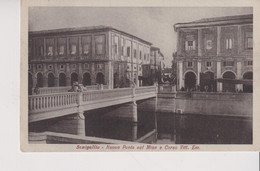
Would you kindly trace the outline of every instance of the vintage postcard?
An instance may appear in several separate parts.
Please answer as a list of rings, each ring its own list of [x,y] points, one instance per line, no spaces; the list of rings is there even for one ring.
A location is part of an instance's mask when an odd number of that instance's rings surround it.
[[[93,3],[77,1],[68,3],[67,1],[28,1],[21,2],[21,128],[21,151],[74,151],[78,152],[97,151],[243,151],[256,151],[260,149],[259,134],[259,113],[257,96],[259,95],[257,70],[259,71],[258,47],[259,43],[257,39],[258,33],[259,4],[255,1],[247,4],[238,4],[226,6],[214,6],[206,4],[200,7],[188,5],[150,3],[146,4]]]

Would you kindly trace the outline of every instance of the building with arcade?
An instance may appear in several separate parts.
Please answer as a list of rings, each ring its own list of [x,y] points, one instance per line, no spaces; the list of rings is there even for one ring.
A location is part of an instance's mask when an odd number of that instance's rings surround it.
[[[231,16],[212,18],[208,18],[186,23],[178,23],[174,25],[174,29],[177,33],[177,56],[175,59],[177,63],[177,90],[199,89],[203,91],[236,92],[234,91],[253,92],[253,15],[238,15],[236,16]]]
[[[30,90],[37,85],[40,87],[47,87],[70,86],[76,81],[84,85],[90,85],[101,84],[108,85],[110,88],[125,87],[129,86],[132,81],[138,86],[142,84],[142,76],[142,65],[150,63],[150,49],[151,43],[135,36],[111,27],[103,26],[93,26],[95,27],[71,28],[57,29],[53,30],[33,31],[29,32],[29,44],[28,51],[29,63],[28,70],[29,90]]]

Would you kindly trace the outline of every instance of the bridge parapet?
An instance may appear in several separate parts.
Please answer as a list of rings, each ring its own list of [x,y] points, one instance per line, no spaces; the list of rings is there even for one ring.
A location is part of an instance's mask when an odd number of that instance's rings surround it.
[[[87,92],[83,92],[83,102],[90,101],[100,100],[113,98],[117,97],[128,96],[132,94],[132,89],[130,88],[119,88],[121,89],[104,90],[91,91]]]
[[[135,92],[136,94],[149,93],[157,91],[156,90],[156,86],[147,86],[145,87],[139,87],[135,88]]]
[[[66,86],[62,87],[43,87],[39,88],[38,93],[39,94],[50,94],[57,93],[68,92],[68,90],[69,90],[73,87],[69,86]],[[108,89],[108,85],[91,85],[84,87],[89,91],[95,90],[99,90]],[[34,90],[33,92],[34,88],[33,87],[32,91],[34,94],[35,96]]]
[[[32,122],[39,120],[62,116],[74,113],[77,113],[82,115],[84,111],[115,105],[132,102],[135,104],[136,100],[151,98],[156,96],[156,86],[146,86],[148,87],[125,88],[105,90],[92,91],[80,92],[71,92],[61,93],[47,94],[33,95],[29,96],[28,104],[29,116],[29,121]]]
[[[28,106],[29,112],[39,111],[40,110],[45,110],[53,108],[58,108],[66,106],[75,106],[77,105],[78,93],[73,92],[69,92],[65,94],[63,93],[49,94],[35,95],[29,96],[28,102],[29,108]]]

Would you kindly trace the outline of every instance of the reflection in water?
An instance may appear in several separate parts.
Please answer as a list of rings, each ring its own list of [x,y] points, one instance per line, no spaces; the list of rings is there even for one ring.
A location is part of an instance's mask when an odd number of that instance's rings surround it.
[[[138,123],[134,123],[130,121],[118,119],[119,118],[110,118],[97,116],[97,114],[91,114],[86,115],[86,136],[100,137],[105,138],[123,140],[131,141],[135,141],[143,136],[148,133],[155,129],[154,125],[155,121],[154,122],[155,117],[154,117],[153,113],[142,112],[140,115],[138,113]]]
[[[115,139],[133,141],[135,141],[155,129],[157,129],[157,144],[252,144],[252,119],[250,118],[229,117],[219,116],[191,115],[167,113],[157,113],[149,111],[143,111],[139,109],[138,112],[138,124],[134,124],[130,121],[123,121],[119,119],[97,117],[97,115],[88,115],[86,122],[86,135],[91,136]]]
[[[252,119],[246,118],[230,117],[214,116],[192,115],[178,115],[170,113],[157,113],[158,137],[157,144],[163,144],[165,143],[170,144],[174,143],[175,144],[252,144]]]

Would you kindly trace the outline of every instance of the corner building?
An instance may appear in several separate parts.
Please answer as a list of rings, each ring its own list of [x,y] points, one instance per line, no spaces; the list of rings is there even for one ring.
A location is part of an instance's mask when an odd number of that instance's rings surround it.
[[[142,64],[149,63],[149,58],[143,58],[149,55],[151,43],[132,35],[111,27],[101,26],[96,27],[70,28],[41,31],[37,31],[29,32],[29,69],[28,77],[29,83],[29,90],[37,85],[40,87],[47,87],[70,86],[75,81],[87,85],[103,84],[109,86],[109,88],[125,87],[129,86],[131,81],[135,82],[139,86],[143,80],[138,79],[138,76],[142,76]]]
[[[252,92],[253,90],[252,82],[253,78],[253,15],[240,15],[236,16],[231,16],[203,19],[187,23],[178,23],[174,25],[174,28],[177,33],[177,55],[176,59],[177,65],[177,89],[194,89],[198,88],[202,91],[236,92],[234,91]]]

